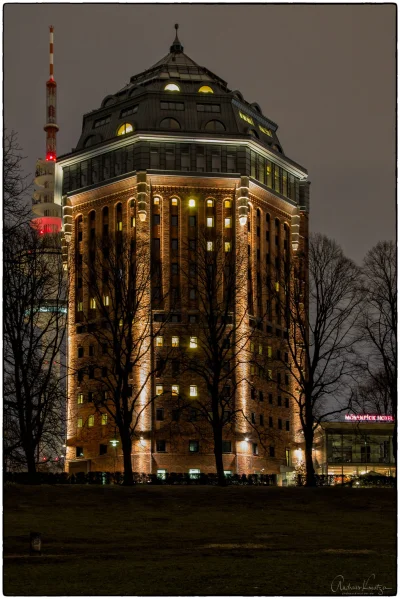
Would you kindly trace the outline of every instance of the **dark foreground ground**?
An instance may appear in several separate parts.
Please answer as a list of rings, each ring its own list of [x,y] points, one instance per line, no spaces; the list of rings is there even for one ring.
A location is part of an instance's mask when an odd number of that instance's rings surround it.
[[[3,591],[6,595],[249,595],[379,595],[376,585],[384,586],[382,595],[393,595],[396,591],[396,497],[393,489],[230,487],[223,489],[212,487],[138,487],[67,486],[8,486],[4,492],[4,558]],[[29,557],[29,531],[41,531],[43,552],[42,557]],[[363,587],[363,582],[376,590],[350,591],[347,585]]]

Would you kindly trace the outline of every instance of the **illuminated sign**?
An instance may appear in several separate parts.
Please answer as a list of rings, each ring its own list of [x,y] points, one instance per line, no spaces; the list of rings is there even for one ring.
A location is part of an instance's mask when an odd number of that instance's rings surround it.
[[[383,415],[363,414],[345,414],[345,421],[361,421],[384,422],[394,422],[394,417],[390,415]]]

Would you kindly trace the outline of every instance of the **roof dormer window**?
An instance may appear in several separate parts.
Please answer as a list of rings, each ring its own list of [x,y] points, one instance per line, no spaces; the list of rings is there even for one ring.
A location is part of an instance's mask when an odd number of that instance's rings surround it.
[[[179,92],[180,90],[179,86],[175,83],[169,83],[164,87],[164,91],[168,91],[177,92],[175,91]]]
[[[240,111],[239,110],[239,114],[240,118],[244,120],[250,124],[254,126],[254,124],[253,119],[249,116],[245,114]]]
[[[124,135],[128,133],[133,132],[133,127],[131,124],[127,123],[124,123],[118,127],[117,134],[119,136]]]
[[[212,88],[210,86],[204,85],[205,86],[201,86],[198,91],[200,93],[214,93]]]
[[[272,131],[271,130],[261,126],[262,125],[259,125],[259,129],[265,134],[271,137],[273,137]]]

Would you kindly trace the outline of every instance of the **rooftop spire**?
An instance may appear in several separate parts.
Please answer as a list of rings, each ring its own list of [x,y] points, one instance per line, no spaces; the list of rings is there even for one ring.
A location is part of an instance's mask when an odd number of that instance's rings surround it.
[[[178,32],[179,24],[175,24],[176,34],[175,39],[171,47],[170,48],[170,53],[182,53],[184,49],[178,37]]]

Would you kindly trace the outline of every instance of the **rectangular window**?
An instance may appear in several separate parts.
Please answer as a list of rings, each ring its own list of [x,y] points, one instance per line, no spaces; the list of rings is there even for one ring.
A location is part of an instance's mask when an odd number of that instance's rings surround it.
[[[260,425],[263,426],[264,426],[264,416],[262,415],[259,416],[260,421]]]
[[[282,419],[278,418],[278,429],[281,430],[282,430]]]
[[[94,347],[95,346],[91,345],[89,347],[89,356],[94,356]]]
[[[198,344],[197,339],[197,337],[190,337],[190,343],[189,347],[192,348],[197,348]]]
[[[287,396],[285,399],[285,407],[288,408],[289,408],[289,399]]]
[[[156,339],[156,347],[163,347],[163,337],[161,336],[157,336]]]
[[[189,478],[192,479],[198,479],[200,476],[200,469],[189,469]]]
[[[269,404],[272,405],[273,403],[273,398],[272,394],[269,394],[268,398],[269,400]]]
[[[104,295],[103,298],[103,305],[105,306],[109,306],[110,304],[110,299],[109,295]]]
[[[262,355],[263,351],[263,347],[260,343],[258,349],[259,356],[260,355]]]
[[[160,215],[158,214],[153,214],[153,225],[160,225]]]
[[[172,339],[172,347],[179,347],[179,337],[175,336],[173,336]]]
[[[181,170],[185,171],[189,171],[190,169],[190,157],[189,152],[182,151],[181,154]]]
[[[172,385],[171,389],[172,391],[172,395],[174,396],[178,396],[179,394],[179,385]]]
[[[275,449],[272,445],[271,447],[270,445],[269,450],[270,457],[275,457]]]
[[[106,414],[102,414],[101,417],[101,424],[103,425],[107,425],[108,417],[108,415]]]
[[[100,444],[99,449],[99,455],[103,455],[107,454],[107,445],[105,444]]]
[[[156,443],[156,451],[159,452],[166,452],[166,441],[164,440],[157,440]]]
[[[225,228],[231,228],[231,218],[229,217],[227,218],[225,218]]]
[[[174,275],[178,274],[178,263],[172,263],[171,266],[171,274]]]
[[[158,396],[163,394],[163,385],[156,385],[156,395]]]
[[[78,347],[78,358],[80,358],[84,357],[84,348],[82,347]]]
[[[88,402],[92,403],[94,400],[94,392],[90,391],[88,393]]]
[[[273,428],[273,418],[271,415],[269,418],[269,427],[272,428]]]
[[[191,385],[190,388],[190,397],[197,397],[197,385]]]
[[[274,165],[274,190],[280,192],[280,167],[279,167],[276,165]]]
[[[116,228],[117,226],[117,231],[122,231],[123,225],[122,226],[122,221],[117,221]]]
[[[196,225],[196,216],[189,216],[189,227],[195,227]]]
[[[79,457],[84,457],[83,447],[77,446],[76,449],[76,455],[77,459]]]
[[[207,227],[213,227],[214,225],[214,218],[212,217],[207,217]]]
[[[178,250],[178,239],[171,239],[171,249],[174,250]]]
[[[77,403],[79,404],[83,404],[83,393],[78,393],[77,398]]]
[[[108,115],[108,116],[98,119],[94,121],[93,128],[97,128],[104,125],[109,123],[111,119],[111,115]]]
[[[88,427],[93,427],[94,425],[94,415],[90,415],[88,419]]]
[[[212,155],[212,171],[215,172],[220,172],[221,170],[221,156],[219,152],[213,152]]]
[[[225,453],[231,453],[232,449],[232,445],[231,441],[224,441],[223,439],[222,444],[222,452]]]
[[[83,418],[81,417],[80,416],[77,420],[77,426],[78,428],[82,428],[83,424]]]
[[[196,159],[196,170],[202,172],[206,171],[205,170],[205,161],[204,148],[197,148]]]
[[[257,456],[258,454],[258,444],[256,443],[252,443],[252,445],[253,455]]]
[[[151,149],[150,154],[150,168],[154,169],[158,169],[160,166],[159,154],[159,150],[157,149]]]
[[[121,110],[120,114],[120,118],[122,118],[136,113],[138,109],[138,105],[135,105]]]
[[[189,443],[189,452],[193,453],[199,451],[199,441],[197,440],[190,440]]]
[[[224,207],[227,208],[231,208],[231,200],[225,200],[224,203]]]
[[[159,252],[160,248],[160,239],[158,238],[153,238],[153,249],[155,252]]]
[[[254,424],[256,423],[256,415],[253,411],[251,414],[251,423]]]
[[[227,241],[229,242],[225,242],[224,245],[225,252],[230,252],[231,250],[231,242]]]
[[[272,164],[268,159],[266,162],[266,172],[267,178],[266,183],[268,187],[272,188]]]
[[[156,411],[156,421],[163,421],[164,419],[164,409],[162,408],[157,408]]]
[[[90,309],[96,309],[96,299],[92,297],[90,299]]]
[[[278,396],[278,406],[282,406],[282,400],[281,396]]]
[[[167,476],[167,470],[165,469],[157,469],[157,478],[161,480],[166,480]]]
[[[290,421],[286,421],[285,424],[286,431],[290,431]]]
[[[211,241],[207,241],[207,251],[213,251],[213,242]]]
[[[197,111],[202,112],[206,112],[219,113],[220,111],[220,105],[214,104],[206,104],[198,103],[197,106]]]

